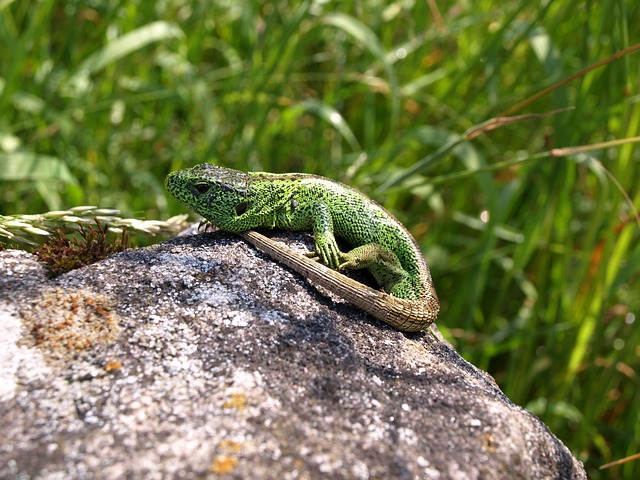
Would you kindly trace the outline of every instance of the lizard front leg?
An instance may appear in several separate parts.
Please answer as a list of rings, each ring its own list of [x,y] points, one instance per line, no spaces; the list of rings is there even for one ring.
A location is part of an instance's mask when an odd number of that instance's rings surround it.
[[[335,270],[339,269],[340,264],[344,262],[343,255],[338,246],[333,231],[333,220],[328,206],[323,202],[317,202],[312,206],[311,218],[315,244],[315,252],[308,252],[306,255],[320,261],[324,264]]]

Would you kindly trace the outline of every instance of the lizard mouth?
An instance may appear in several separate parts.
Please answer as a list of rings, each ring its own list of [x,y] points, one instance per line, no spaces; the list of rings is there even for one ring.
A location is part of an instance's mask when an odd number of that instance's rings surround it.
[[[198,196],[189,183],[188,179],[183,176],[181,171],[173,171],[165,178],[165,186],[170,195],[183,205],[188,207],[192,205],[193,201],[198,198]]]
[[[165,180],[165,186],[168,192],[172,194],[172,196],[175,192],[177,183],[176,179],[177,175],[178,177],[179,171],[175,171],[173,172],[172,172],[168,175],[167,176]]]

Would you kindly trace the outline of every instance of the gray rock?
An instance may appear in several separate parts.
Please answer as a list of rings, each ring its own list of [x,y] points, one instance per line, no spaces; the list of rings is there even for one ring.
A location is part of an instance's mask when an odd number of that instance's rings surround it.
[[[0,478],[237,478],[312,479],[422,478],[439,479],[587,478],[582,466],[540,420],[507,399],[489,375],[472,366],[433,334],[403,334],[348,306],[327,298],[298,276],[231,235],[217,233],[183,237],[153,246],[122,253],[49,281],[33,255],[18,251],[0,251]],[[303,249],[309,242],[305,235],[284,235],[285,241]]]

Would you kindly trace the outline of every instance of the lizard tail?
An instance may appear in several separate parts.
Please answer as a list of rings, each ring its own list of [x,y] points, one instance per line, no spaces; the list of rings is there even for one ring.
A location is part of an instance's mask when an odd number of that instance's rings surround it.
[[[410,332],[424,331],[436,320],[439,309],[439,303],[437,297],[433,294],[428,294],[426,298],[415,300],[409,300],[398,298],[372,288],[354,280],[311,259],[303,256],[254,231],[247,231],[239,234],[259,250],[294,270],[314,282],[327,288],[351,304],[361,309],[393,327],[401,331]]]

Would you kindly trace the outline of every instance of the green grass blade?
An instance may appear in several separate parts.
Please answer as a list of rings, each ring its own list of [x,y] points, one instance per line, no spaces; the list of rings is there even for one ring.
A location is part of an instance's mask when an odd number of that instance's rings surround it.
[[[382,66],[386,74],[389,85],[389,97],[391,105],[391,131],[394,131],[397,127],[400,111],[401,90],[393,66],[387,57],[379,39],[372,30],[359,20],[352,16],[340,13],[328,13],[322,19],[323,23],[342,30],[355,40],[361,47],[369,51]]]
[[[76,71],[69,79],[69,88],[82,84],[88,76],[94,74],[109,65],[150,44],[164,40],[172,39],[183,38],[184,34],[180,28],[176,24],[163,21],[157,21],[152,23],[138,28],[114,40],[101,49],[91,55],[81,63]]]
[[[77,180],[62,160],[51,156],[38,154],[30,152],[16,152],[9,154],[0,153],[0,181],[46,181],[44,182],[57,181],[69,184],[78,184]]]

